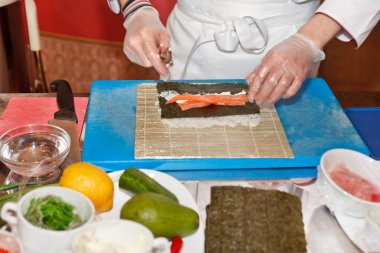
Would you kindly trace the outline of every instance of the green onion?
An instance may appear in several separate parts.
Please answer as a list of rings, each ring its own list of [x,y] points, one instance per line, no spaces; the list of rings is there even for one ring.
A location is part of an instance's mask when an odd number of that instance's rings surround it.
[[[48,195],[44,197],[32,199],[25,215],[24,215],[27,220],[34,225],[52,230],[66,230],[74,228],[82,224],[80,217],[74,211],[74,206],[65,202],[59,197],[52,195]]]
[[[25,184],[19,183],[12,183],[0,186],[0,193],[16,189],[21,187],[19,186],[37,186],[41,184],[41,182],[39,181],[30,181]]]
[[[40,185],[42,186],[37,185],[33,187],[26,187],[19,191],[8,194],[7,195],[5,190],[5,194],[1,194],[4,192],[0,192],[0,211],[1,209],[5,203],[10,202],[16,202],[24,195],[30,191],[37,188],[47,186],[58,185],[56,184],[49,184],[47,185]],[[6,224],[5,223],[4,221],[0,219],[0,227],[1,227]],[[20,183],[15,183],[18,184]],[[14,187],[13,189],[15,189]]]

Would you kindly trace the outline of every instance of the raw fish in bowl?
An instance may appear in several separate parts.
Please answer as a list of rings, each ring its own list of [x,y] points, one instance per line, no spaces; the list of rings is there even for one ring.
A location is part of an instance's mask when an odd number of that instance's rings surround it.
[[[380,202],[380,191],[374,184],[348,169],[345,165],[341,164],[336,166],[330,173],[330,176],[334,183],[335,183],[341,188],[345,191],[361,199],[373,202]]]
[[[380,208],[380,162],[377,161],[361,153],[355,151],[344,149],[333,149],[323,154],[320,164],[320,168],[318,172],[318,185],[323,196],[323,201],[333,213],[342,213],[354,217],[365,217],[367,210],[374,208]]]

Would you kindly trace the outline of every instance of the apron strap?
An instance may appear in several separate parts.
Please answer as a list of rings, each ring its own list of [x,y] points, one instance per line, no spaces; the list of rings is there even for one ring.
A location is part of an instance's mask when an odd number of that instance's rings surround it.
[[[261,53],[265,48],[268,42],[269,36],[267,26],[263,22],[253,17],[247,16],[241,19],[234,19],[234,25],[236,32],[238,38],[242,47],[247,50],[252,50],[253,53]]]
[[[221,51],[230,52],[235,51],[239,43],[245,50],[250,51],[255,54],[261,53],[266,47],[269,37],[266,25],[262,22],[252,17],[246,17],[225,22],[223,31],[215,31],[215,28],[208,29],[204,27],[201,33],[196,40],[188,56],[183,70],[181,75],[181,79],[184,79],[191,59],[198,47],[206,43],[213,42],[215,41],[216,45]]]
[[[195,42],[187,58],[183,71],[182,71],[180,79],[185,79],[185,76],[191,59],[197,48],[203,44],[207,43],[212,42],[215,40],[213,34],[214,36],[215,31],[213,30],[208,30],[204,27],[202,30],[202,32],[198,37]]]

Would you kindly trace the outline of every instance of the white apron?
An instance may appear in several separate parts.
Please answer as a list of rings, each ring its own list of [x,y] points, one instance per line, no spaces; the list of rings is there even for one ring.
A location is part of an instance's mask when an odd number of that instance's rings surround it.
[[[275,45],[296,32],[314,13],[320,4],[319,0],[178,0],[168,20],[167,27],[171,37],[171,46],[173,53],[173,64],[169,67],[170,79],[216,79],[245,78],[261,61],[264,55]]]

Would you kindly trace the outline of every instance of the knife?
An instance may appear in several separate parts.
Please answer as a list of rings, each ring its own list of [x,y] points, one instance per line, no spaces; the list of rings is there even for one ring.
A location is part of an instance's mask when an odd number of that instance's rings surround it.
[[[54,113],[54,119],[49,120],[49,124],[55,125],[64,129],[70,136],[71,140],[71,144],[69,153],[64,161],[60,167],[65,168],[70,164],[81,161],[81,154],[80,152],[78,134],[76,128],[76,123],[79,122],[75,112],[75,108],[73,94],[70,85],[67,81],[63,80],[54,80],[50,86],[52,91],[54,91],[58,94],[56,96],[59,109],[58,111]]]
[[[162,45],[160,45],[159,48],[159,56],[163,63],[168,67],[173,64],[172,63],[173,59],[172,58],[172,52],[171,48],[166,47]],[[164,81],[168,81],[170,80],[170,76],[168,72],[167,76],[164,76],[162,77]]]

